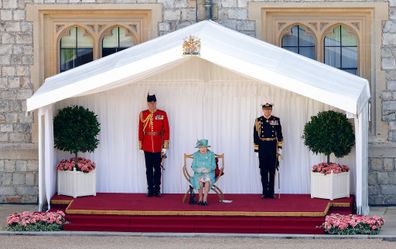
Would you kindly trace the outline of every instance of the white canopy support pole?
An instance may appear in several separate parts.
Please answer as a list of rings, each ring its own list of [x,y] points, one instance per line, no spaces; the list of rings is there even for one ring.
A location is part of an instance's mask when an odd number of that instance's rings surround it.
[[[50,210],[50,201],[51,197],[55,194],[56,188],[56,171],[54,163],[54,159],[53,124],[53,110],[52,105],[40,108],[38,112],[38,133],[39,167],[39,211]]]
[[[45,164],[45,195],[48,205],[48,209],[50,209],[50,203],[51,197],[55,194],[56,190],[56,171],[54,161],[55,156],[54,155],[54,147],[53,124],[53,108],[51,104],[45,108],[45,118],[44,116],[45,124],[45,133],[44,137],[45,145],[44,144],[45,152],[44,150],[45,156],[44,155]]]
[[[39,211],[43,211],[43,207],[46,201],[45,196],[45,187],[44,178],[45,180],[44,173],[45,175],[44,166],[44,150],[45,152],[44,143],[44,133],[43,114],[43,108],[38,109],[38,164],[39,168],[38,172],[39,194]]]
[[[357,213],[360,214],[366,215],[369,213],[368,198],[368,104],[366,103],[360,112],[355,119],[356,155],[356,205]]]

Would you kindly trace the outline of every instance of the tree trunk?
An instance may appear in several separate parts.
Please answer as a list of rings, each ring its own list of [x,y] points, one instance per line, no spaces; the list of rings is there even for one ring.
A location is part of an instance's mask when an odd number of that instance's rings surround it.
[[[79,161],[77,160],[78,156],[78,152],[75,152],[75,162]],[[77,168],[77,164],[76,162],[74,167],[77,172],[78,166]]]

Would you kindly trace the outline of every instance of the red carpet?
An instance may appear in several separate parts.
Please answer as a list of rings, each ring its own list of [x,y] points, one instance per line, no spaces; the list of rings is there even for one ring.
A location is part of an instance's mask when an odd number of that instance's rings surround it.
[[[207,232],[230,233],[310,233],[318,234],[323,233],[323,229],[318,227],[324,222],[325,215],[334,210],[338,212],[352,213],[352,198],[344,198],[333,201],[318,199],[311,199],[309,195],[303,195],[281,194],[280,199],[261,199],[259,195],[243,194],[225,194],[225,200],[232,200],[232,203],[219,203],[216,195],[209,195],[209,206],[205,207],[181,203],[183,194],[166,194],[159,198],[154,197],[148,198],[143,194],[103,193],[98,193],[97,196],[73,198],[55,195],[51,201],[52,204],[61,205],[68,205],[66,212],[66,219],[71,223],[65,226],[65,230],[96,231],[162,232]]]

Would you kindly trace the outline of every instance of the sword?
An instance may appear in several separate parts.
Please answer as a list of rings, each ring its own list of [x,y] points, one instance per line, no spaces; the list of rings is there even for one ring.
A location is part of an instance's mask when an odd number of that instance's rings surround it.
[[[164,154],[162,155],[161,156],[161,163],[160,164],[161,170],[165,170],[164,163],[164,162],[167,157],[167,156],[168,155]]]
[[[277,176],[278,174],[278,199],[280,199],[280,173],[279,160],[277,157],[276,162],[276,169],[278,172]]]
[[[161,190],[163,195],[164,191],[164,189],[163,185],[164,187],[163,180],[163,171],[165,171],[164,163],[166,158],[167,158],[167,155],[166,154],[162,154],[161,157],[161,161],[160,165],[161,171],[161,187],[162,185]]]

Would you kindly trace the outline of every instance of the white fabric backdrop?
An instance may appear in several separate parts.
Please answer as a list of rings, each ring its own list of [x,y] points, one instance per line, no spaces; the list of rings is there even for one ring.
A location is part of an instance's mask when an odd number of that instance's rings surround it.
[[[258,160],[253,150],[253,127],[255,118],[261,115],[261,104],[270,101],[274,103],[273,114],[281,119],[284,138],[284,158],[281,162],[281,193],[310,193],[310,169],[313,164],[326,160],[324,156],[313,155],[306,147],[302,138],[304,124],[320,111],[330,109],[330,107],[321,103],[281,89],[242,76],[201,60],[192,60],[167,71],[142,81],[101,93],[70,99],[57,103],[57,109],[74,104],[83,105],[96,113],[101,124],[100,143],[94,153],[82,155],[93,160],[97,163],[97,192],[146,192],[146,185],[144,155],[138,151],[137,125],[139,112],[146,108],[145,98],[148,92],[156,94],[158,101],[157,107],[166,111],[169,117],[171,130],[170,147],[165,165],[163,188],[165,193],[182,193],[187,189],[187,184],[182,174],[183,153],[191,153],[195,151],[194,147],[196,139],[207,138],[212,146],[212,150],[217,153],[225,153],[225,174],[218,185],[227,193],[258,193],[262,192],[258,164]],[[354,149],[349,156],[335,161],[349,165],[352,169],[351,184],[352,193],[355,189],[354,164]],[[59,151],[57,157],[58,161],[71,156]]]

